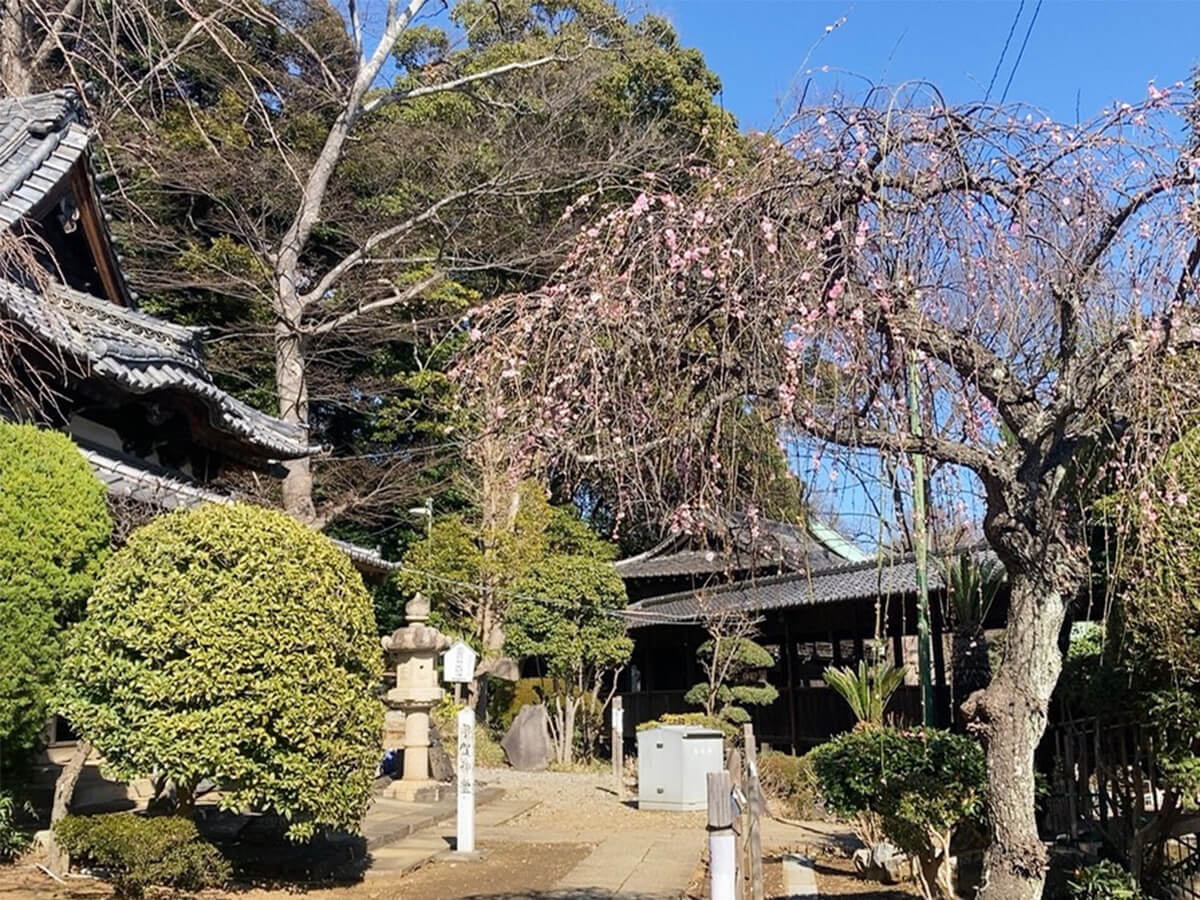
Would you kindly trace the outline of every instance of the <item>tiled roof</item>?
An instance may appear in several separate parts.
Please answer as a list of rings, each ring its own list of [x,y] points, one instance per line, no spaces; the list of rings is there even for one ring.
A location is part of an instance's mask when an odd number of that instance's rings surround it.
[[[321,449],[307,444],[305,430],[254,409],[218,388],[207,370],[197,332],[57,284],[48,289],[50,298],[28,283],[0,278],[0,312],[23,323],[40,342],[78,362],[90,376],[104,378],[137,395],[169,390],[192,396],[206,408],[210,425],[251,451],[245,455],[277,459],[299,459]],[[0,100],[0,230],[9,229],[30,213],[50,194],[80,159],[88,160],[89,135],[77,95],[71,88],[43,94]]]
[[[53,282],[44,294],[33,287],[0,279],[0,308],[31,331],[40,340],[81,363],[89,376],[107,379],[135,395],[170,390],[189,395],[206,407],[210,426],[273,459],[295,459],[320,450],[307,444],[303,430],[251,407],[216,387],[206,367],[196,331],[137,312]]]
[[[661,624],[699,622],[706,616],[726,612],[756,612],[912,593],[916,592],[916,568],[912,554],[890,560],[882,559],[835,565],[800,573],[791,573],[721,585],[714,588],[650,598],[634,603],[621,613],[631,628]],[[941,567],[931,563],[928,573],[930,590],[942,588]],[[968,552],[981,555],[989,551],[973,546]]]
[[[82,123],[77,96],[73,90],[63,89],[45,94],[0,100],[0,229],[9,229],[34,209],[87,151],[90,133]]]
[[[680,576],[759,571],[772,568],[790,572],[807,571],[849,561],[861,561],[865,556],[829,528],[815,523],[811,526],[797,525],[759,518],[752,523],[741,515],[730,519],[717,543],[726,545],[727,549],[697,549],[687,535],[672,536],[645,553],[619,561],[614,566],[623,579],[671,578]]]
[[[229,496],[186,481],[165,470],[149,467],[143,461],[124,458],[92,446],[80,446],[80,451],[109,492],[114,496],[132,499],[168,510],[196,507],[208,503],[228,504],[235,501]],[[382,558],[377,550],[334,539],[330,540],[346,553],[359,570],[383,574],[399,569],[399,564]]]

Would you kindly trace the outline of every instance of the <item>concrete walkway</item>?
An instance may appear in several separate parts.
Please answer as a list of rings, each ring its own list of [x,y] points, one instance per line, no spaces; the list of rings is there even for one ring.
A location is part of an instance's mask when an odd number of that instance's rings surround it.
[[[615,834],[605,839],[564,878],[555,885],[556,890],[571,892],[589,891],[589,897],[595,892],[608,892],[614,895],[631,895],[640,898],[678,898],[685,892],[699,861],[704,843],[704,834],[687,831],[665,832],[633,832]]]
[[[364,823],[371,860],[366,877],[403,874],[437,857],[450,853],[453,848],[455,800],[452,795],[449,800],[434,804],[409,804],[396,801],[377,801],[378,810],[373,806]],[[535,807],[538,803],[525,800],[506,798],[500,789],[484,788],[478,792],[476,816],[477,843],[481,844],[486,832]],[[376,837],[372,839],[370,829],[374,829]]]

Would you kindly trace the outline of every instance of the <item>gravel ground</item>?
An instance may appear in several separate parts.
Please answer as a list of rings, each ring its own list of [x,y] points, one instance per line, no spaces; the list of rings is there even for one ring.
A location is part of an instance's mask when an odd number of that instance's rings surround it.
[[[638,810],[633,800],[634,788],[628,788],[626,803],[617,802],[611,773],[521,772],[509,769],[479,769],[476,776],[480,783],[502,787],[507,796],[539,801],[539,805],[506,825],[529,828],[556,827],[575,830],[593,829],[600,838],[617,830],[626,831],[703,830],[706,823],[705,811],[687,812],[653,811]]]

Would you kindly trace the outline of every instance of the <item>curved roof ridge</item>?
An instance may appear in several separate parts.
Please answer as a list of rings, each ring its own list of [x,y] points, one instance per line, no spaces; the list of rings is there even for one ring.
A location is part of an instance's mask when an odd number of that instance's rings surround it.
[[[209,424],[217,431],[241,440],[273,459],[296,459],[321,451],[321,447],[308,444],[304,428],[262,412],[219,388],[207,368],[195,330],[108,303],[54,281],[43,295],[31,286],[0,278],[0,307],[48,345],[79,359],[94,374],[109,379],[133,394],[147,394],[161,390],[176,390],[196,398],[207,409]]]

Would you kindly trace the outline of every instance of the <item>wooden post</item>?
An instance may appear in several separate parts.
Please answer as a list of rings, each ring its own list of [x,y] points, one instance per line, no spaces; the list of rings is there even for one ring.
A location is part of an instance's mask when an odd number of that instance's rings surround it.
[[[729,772],[723,770],[707,773],[707,828],[709,840],[710,900],[736,900],[736,840],[733,825],[732,789]]]
[[[784,630],[784,656],[786,664],[787,690],[787,696],[789,719],[790,743],[790,752],[794,755],[797,751],[797,730],[794,667],[795,645],[792,639],[788,619],[788,614],[786,610],[782,615]]]
[[[619,695],[612,698],[611,719],[612,763],[616,794],[619,801],[623,801],[625,797],[623,770],[623,699]]]
[[[752,724],[746,723],[744,727],[744,741],[748,776],[746,793],[748,798],[749,822],[747,833],[751,895],[751,900],[764,900],[764,883],[760,823],[760,818],[763,811],[763,797],[758,777],[756,744]]]

